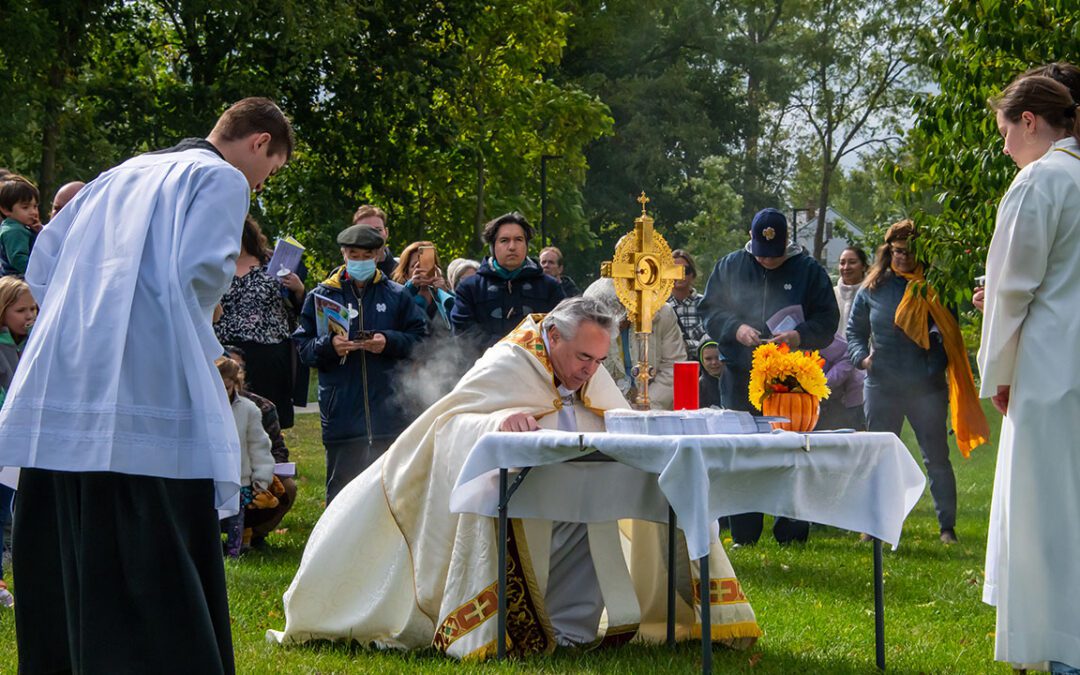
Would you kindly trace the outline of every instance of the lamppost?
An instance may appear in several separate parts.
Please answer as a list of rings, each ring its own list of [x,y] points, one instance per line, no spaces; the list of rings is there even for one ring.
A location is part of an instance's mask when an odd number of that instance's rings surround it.
[[[545,154],[541,156],[541,249],[548,245],[546,230],[547,222],[547,161],[561,158],[561,155],[549,155]]]

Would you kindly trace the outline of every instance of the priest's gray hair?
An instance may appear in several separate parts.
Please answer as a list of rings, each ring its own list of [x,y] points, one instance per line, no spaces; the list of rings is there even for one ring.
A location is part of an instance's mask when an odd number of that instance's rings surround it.
[[[564,339],[573,340],[581,324],[586,321],[592,321],[613,335],[617,327],[617,320],[603,303],[593,298],[585,297],[571,297],[563,300],[542,319],[541,326],[544,331],[554,327]]]

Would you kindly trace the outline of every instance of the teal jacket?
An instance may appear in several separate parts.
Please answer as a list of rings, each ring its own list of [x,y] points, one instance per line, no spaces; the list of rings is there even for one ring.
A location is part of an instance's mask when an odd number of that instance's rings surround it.
[[[0,225],[0,277],[13,274],[24,275],[26,271],[32,246],[36,235],[30,228],[18,221],[11,218],[5,218]]]
[[[9,330],[3,327],[0,331],[0,406],[2,406],[9,386],[13,378],[25,340],[21,343],[16,343]]]

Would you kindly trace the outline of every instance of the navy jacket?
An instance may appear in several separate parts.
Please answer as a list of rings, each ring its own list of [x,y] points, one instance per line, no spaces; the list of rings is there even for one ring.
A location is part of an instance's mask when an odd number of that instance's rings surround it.
[[[839,311],[831,282],[824,268],[814,259],[799,249],[789,248],[791,255],[778,268],[771,270],[762,267],[746,249],[736,251],[722,258],[715,266],[709,278],[699,311],[705,321],[708,334],[718,342],[721,353],[729,368],[747,373],[751,370],[753,349],[736,341],[736,333],[740,325],[746,324],[760,331],[762,338],[772,337],[766,323],[777,311],[792,305],[801,305],[805,320],[795,328],[800,336],[800,349],[809,350],[826,348],[832,341],[839,319]]]
[[[924,350],[895,325],[895,313],[907,287],[907,280],[889,272],[877,289],[860,288],[853,303],[846,330],[848,356],[857,368],[861,368],[862,361],[869,355],[871,342],[873,346],[873,360],[864,385],[871,387],[883,386],[900,387],[905,391],[936,389],[946,386],[945,375],[947,356],[939,333],[931,329],[929,350]]]
[[[501,277],[494,271],[489,258],[485,258],[477,273],[460,282],[455,290],[456,299],[451,315],[454,334],[475,336],[478,345],[483,348],[490,347],[516,327],[527,315],[534,313],[547,313],[565,297],[559,281],[543,272],[538,263],[530,258],[526,259],[517,277],[509,282]]]
[[[395,437],[410,421],[402,412],[404,407],[395,399],[394,368],[411,353],[414,346],[426,335],[427,323],[422,312],[405,289],[377,272],[373,280],[364,286],[360,298],[342,265],[307,296],[300,316],[299,327],[292,336],[303,364],[318,368],[318,391],[323,437],[327,441],[363,438],[367,435],[364,401],[367,396],[372,423],[372,435],[376,438]],[[367,330],[386,335],[386,347],[380,355],[360,350],[350,353],[343,364],[333,347],[330,335],[317,335],[314,298],[315,293],[345,305],[357,308],[359,316],[351,320],[350,337],[355,338],[358,331]],[[366,364],[366,385],[363,371]]]

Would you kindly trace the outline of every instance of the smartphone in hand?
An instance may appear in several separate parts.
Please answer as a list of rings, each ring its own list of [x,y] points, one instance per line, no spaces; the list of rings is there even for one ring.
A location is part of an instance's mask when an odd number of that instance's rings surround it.
[[[361,330],[356,333],[356,336],[353,340],[353,342],[357,342],[369,340],[374,337],[374,332],[369,330]]]

